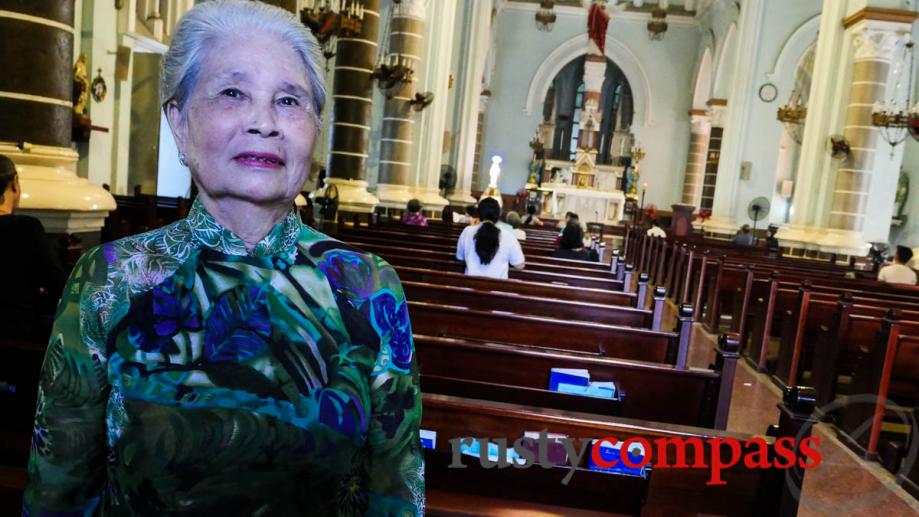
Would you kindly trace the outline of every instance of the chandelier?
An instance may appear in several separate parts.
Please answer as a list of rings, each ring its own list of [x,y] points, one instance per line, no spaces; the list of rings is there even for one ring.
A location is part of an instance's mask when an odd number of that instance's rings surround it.
[[[551,31],[556,20],[556,15],[554,11],[554,0],[541,0],[539,9],[535,15],[535,19],[537,27],[540,31]]]
[[[777,115],[777,119],[784,124],[786,130],[791,138],[798,144],[802,144],[803,134],[803,128],[807,114],[807,108],[802,102],[801,96],[794,90],[787,104],[778,108]]]
[[[389,54],[385,57],[381,57],[379,61],[371,75],[372,79],[377,80],[379,89],[391,99],[391,91],[398,83],[410,83],[413,79],[414,71],[412,67],[410,58],[397,54]]]
[[[913,57],[914,41],[909,41],[905,44],[903,60],[895,64],[894,74],[897,78],[894,91],[888,101],[875,103],[872,112],[872,125],[881,129],[881,136],[891,147],[891,156],[896,146],[904,142],[909,134],[910,124],[919,118],[919,104],[911,107],[911,96],[913,85]],[[905,103],[901,105],[900,96],[902,81],[902,74],[901,70],[903,62],[909,60],[909,75]]]
[[[668,25],[666,21],[667,13],[665,9],[656,6],[651,13],[651,20],[648,22],[647,27],[650,39],[655,41],[662,40],[665,32],[668,30]]]
[[[365,9],[361,0],[304,0],[304,7],[300,12],[301,22],[310,28],[320,45],[328,68],[328,61],[336,55],[337,37],[353,37],[359,35],[362,31]]]

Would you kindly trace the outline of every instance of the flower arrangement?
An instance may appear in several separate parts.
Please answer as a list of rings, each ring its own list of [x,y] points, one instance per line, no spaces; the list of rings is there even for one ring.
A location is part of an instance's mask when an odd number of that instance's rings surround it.
[[[694,219],[700,220],[703,224],[710,218],[712,214],[710,209],[701,209],[696,213],[694,215]]]

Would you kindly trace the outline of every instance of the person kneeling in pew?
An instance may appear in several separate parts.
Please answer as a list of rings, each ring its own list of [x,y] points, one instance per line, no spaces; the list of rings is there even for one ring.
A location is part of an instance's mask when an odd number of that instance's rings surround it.
[[[465,228],[457,241],[456,258],[466,264],[465,275],[482,276],[503,279],[508,279],[509,265],[521,271],[525,265],[525,258],[520,245],[516,238],[510,231],[500,228],[496,225],[501,209],[496,200],[492,198],[486,198],[479,202],[478,211],[481,223]]]

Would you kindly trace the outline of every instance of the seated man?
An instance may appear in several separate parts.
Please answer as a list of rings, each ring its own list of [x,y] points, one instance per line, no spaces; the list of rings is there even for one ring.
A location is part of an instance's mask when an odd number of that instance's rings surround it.
[[[666,238],[666,232],[659,226],[659,222],[655,219],[651,221],[651,227],[646,231],[647,236],[654,237]]]
[[[516,237],[518,241],[526,240],[526,235],[525,231],[519,228],[522,223],[520,215],[515,211],[511,211],[506,214],[505,218],[512,234]]]
[[[733,243],[736,245],[745,246],[752,246],[754,242],[754,239],[749,225],[744,224],[740,229],[733,239]]]
[[[893,263],[882,268],[879,273],[878,280],[888,283],[899,284],[916,285],[917,281],[917,276],[915,272],[905,264],[909,263],[913,255],[911,249],[905,246],[897,246],[896,252],[894,258]]]

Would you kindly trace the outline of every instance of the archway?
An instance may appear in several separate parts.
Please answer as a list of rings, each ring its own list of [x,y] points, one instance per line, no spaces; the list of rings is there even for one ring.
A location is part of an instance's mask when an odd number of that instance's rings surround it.
[[[712,56],[711,47],[707,47],[704,52],[697,72],[695,84],[693,92],[693,109],[706,109],[708,100],[712,98],[711,93],[713,63]]]

